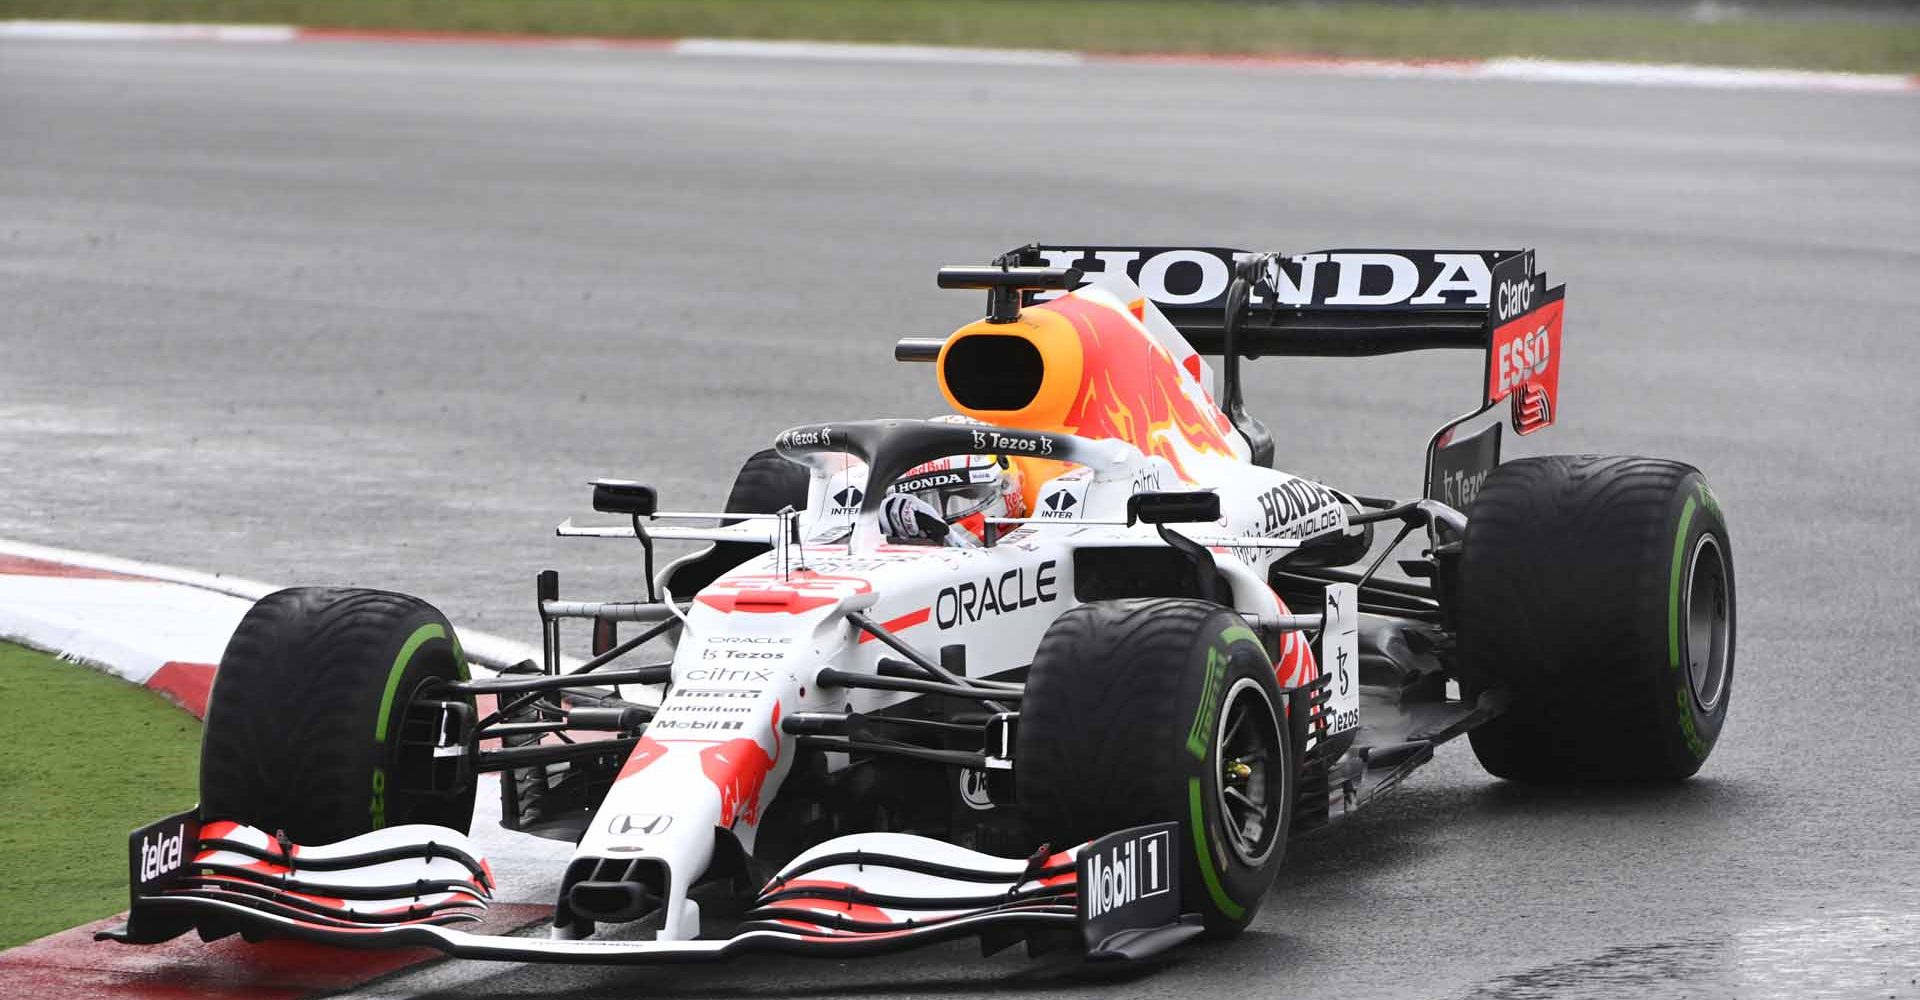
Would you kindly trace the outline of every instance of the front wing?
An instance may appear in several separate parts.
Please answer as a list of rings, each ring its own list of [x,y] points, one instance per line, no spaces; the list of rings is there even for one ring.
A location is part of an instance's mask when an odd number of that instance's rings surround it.
[[[131,838],[132,907],[127,926],[100,936],[128,943],[153,943],[196,929],[207,940],[237,931],[250,939],[285,937],[351,948],[425,947],[469,959],[610,964],[688,963],[770,952],[831,957],[899,951],[954,938],[978,937],[990,951],[1017,943],[1077,943],[1091,960],[1129,959],[1154,954],[1200,933],[1199,917],[1180,913],[1179,866],[1173,860],[1174,824],[1130,828],[1062,852],[1039,851],[1029,860],[998,858],[911,834],[871,833],[840,837],[804,852],[769,882],[729,937],[691,940],[613,940],[491,936],[454,927],[478,920],[492,898],[492,870],[469,840],[452,829],[423,826],[397,827],[310,849],[232,822],[201,825],[192,810],[135,832]]]

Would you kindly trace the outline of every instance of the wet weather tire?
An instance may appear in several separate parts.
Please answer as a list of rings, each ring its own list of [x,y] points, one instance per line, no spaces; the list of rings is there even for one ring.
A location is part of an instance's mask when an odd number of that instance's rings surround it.
[[[1470,733],[1471,744],[1484,767],[1499,778],[1539,781],[1673,781],[1693,775],[1710,755],[1727,716],[1733,674],[1735,610],[1732,548],[1717,500],[1698,470],[1682,463],[1631,457],[1558,456],[1521,459],[1498,466],[1482,485],[1470,509],[1460,567],[1459,658],[1470,687],[1508,689],[1514,698],[1508,713]]]
[[[201,757],[201,815],[286,833],[295,843],[320,846],[387,826],[426,823],[467,831],[475,793],[471,779],[461,789],[444,780],[447,763],[433,759],[430,747],[403,744],[409,705],[424,685],[468,676],[452,624],[429,604],[405,595],[362,589],[295,588],[268,595],[253,606],[237,628],[223,656],[208,700]],[[444,791],[432,792],[437,776]]]
[[[1201,913],[1210,934],[1236,933],[1250,922],[1277,875],[1290,822],[1296,777],[1276,675],[1264,646],[1236,613],[1215,604],[1187,599],[1127,599],[1089,603],[1067,611],[1046,631],[1029,673],[1015,747],[1015,796],[1035,835],[1058,850],[1136,825],[1176,821],[1183,912]]]

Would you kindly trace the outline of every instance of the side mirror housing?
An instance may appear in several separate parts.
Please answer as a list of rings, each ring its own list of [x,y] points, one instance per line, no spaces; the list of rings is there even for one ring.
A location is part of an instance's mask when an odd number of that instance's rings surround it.
[[[603,479],[592,481],[593,491],[592,505],[595,511],[638,516],[652,516],[657,510],[657,493],[653,487],[636,481]]]
[[[1189,492],[1152,492],[1133,494],[1127,501],[1127,520],[1129,524],[1137,521],[1152,524],[1192,523],[1217,521],[1221,516],[1220,500],[1217,493],[1210,491],[1193,491]]]

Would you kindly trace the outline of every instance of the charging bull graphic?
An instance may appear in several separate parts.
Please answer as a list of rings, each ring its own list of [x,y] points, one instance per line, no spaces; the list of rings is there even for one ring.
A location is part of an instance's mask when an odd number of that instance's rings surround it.
[[[774,765],[774,760],[756,740],[749,738],[736,738],[701,750],[701,765],[704,772],[720,791],[721,797],[720,827],[731,827],[736,820],[743,818],[750,823],[758,823],[761,791],[767,777]]]

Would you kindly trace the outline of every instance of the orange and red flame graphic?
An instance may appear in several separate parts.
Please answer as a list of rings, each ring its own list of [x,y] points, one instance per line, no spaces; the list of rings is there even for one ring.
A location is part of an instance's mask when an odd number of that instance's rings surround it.
[[[1128,441],[1145,454],[1165,458],[1183,478],[1190,479],[1170,434],[1177,434],[1194,451],[1232,457],[1234,453],[1225,436],[1232,425],[1215,407],[1198,405],[1185,391],[1182,373],[1169,352],[1121,311],[1077,295],[1070,295],[1032,308],[1051,311],[1068,320],[1080,338],[1083,360],[1081,384],[1065,423],[1070,432],[1086,437]]]

